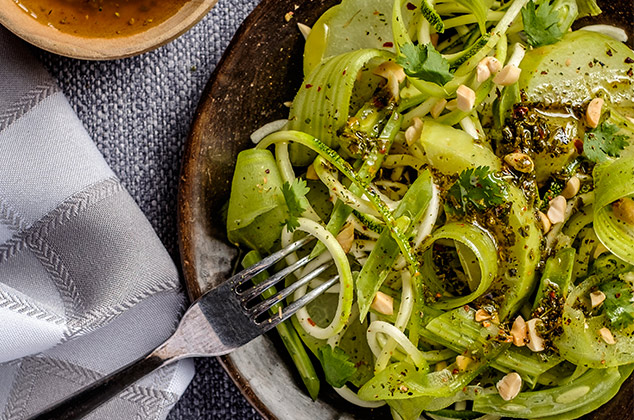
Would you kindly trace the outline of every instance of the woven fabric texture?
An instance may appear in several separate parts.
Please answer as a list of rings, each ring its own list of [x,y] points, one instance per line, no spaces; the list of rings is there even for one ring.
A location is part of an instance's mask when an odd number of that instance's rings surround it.
[[[0,27],[0,131],[0,330],[0,419],[21,420],[146,353],[163,342],[173,331],[187,304],[175,265],[144,215],[109,167],[56,83],[33,57],[25,43]],[[190,382],[194,372],[193,361],[185,360],[153,373],[130,387],[88,416],[92,420],[116,418],[164,419]]]
[[[257,0],[220,0],[209,15],[187,33],[173,42],[154,51],[132,58],[107,62],[90,62],[70,59],[36,50],[38,56],[60,87],[110,167],[147,217],[170,254],[178,265],[178,253],[176,235],[176,196],[182,152],[199,98],[213,70],[236,30],[256,4]],[[197,371],[192,382],[169,416],[169,420],[212,419],[260,419],[215,359],[200,359],[195,362]]]

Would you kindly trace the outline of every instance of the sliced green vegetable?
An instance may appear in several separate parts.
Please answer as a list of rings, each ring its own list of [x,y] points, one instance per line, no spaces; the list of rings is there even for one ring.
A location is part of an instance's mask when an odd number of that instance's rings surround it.
[[[462,244],[466,249],[457,248],[462,260],[465,273],[468,277],[472,292],[464,296],[453,296],[449,293],[443,291],[437,301],[431,305],[435,308],[448,309],[459,307],[471,302],[486,292],[498,273],[497,252],[495,244],[485,231],[474,225],[463,223],[448,223],[435,231],[429,239],[423,246],[426,255],[431,255],[433,244],[440,240],[451,240],[457,244]],[[423,276],[436,276],[434,263],[430,261],[424,265]],[[436,280],[437,283],[442,284],[442,282]],[[470,261],[465,261],[468,257]]]
[[[578,16],[578,9],[577,0],[555,0],[552,6],[554,11],[556,11],[558,15],[558,24],[561,34],[566,33],[571,27],[573,23]]]
[[[385,144],[386,140],[385,136],[379,137],[384,127],[390,120],[390,118],[393,114],[393,106],[382,104],[381,98],[374,97],[360,108],[354,117],[349,118],[343,128],[339,139],[339,143],[346,153],[353,157],[362,159],[370,153],[376,154],[378,149],[385,149]],[[391,126],[395,125],[393,121]]]
[[[392,2],[383,0],[344,0],[339,4],[333,7],[324,13],[313,26],[310,34],[306,42],[304,53],[304,75],[308,76],[321,62],[338,55],[361,49],[381,49],[387,52],[394,52],[395,43],[392,34]],[[409,27],[417,12],[405,7],[402,11],[402,17],[405,27]]]
[[[529,102],[548,104],[570,104],[578,106],[586,103],[589,99],[601,95],[607,102],[620,107],[634,107],[634,91],[631,87],[631,76],[627,76],[632,66],[627,59],[634,59],[632,51],[622,43],[608,36],[588,31],[579,30],[565,34],[561,41],[553,44],[527,51],[520,65],[521,71],[519,82],[519,89],[524,91]]]
[[[295,98],[290,111],[289,122],[289,129],[303,131],[318,138],[330,147],[336,147],[338,143],[338,132],[348,121],[351,105],[355,83],[360,73],[369,73],[369,69],[363,66],[372,59],[379,57],[387,58],[386,53],[376,49],[365,49],[351,52],[333,57],[320,64],[306,77]],[[310,164],[315,154],[296,144],[291,144],[290,148],[292,164],[303,166]],[[359,98],[364,103],[371,98]]]
[[[467,169],[482,166],[486,166],[495,171],[499,170],[500,166],[499,160],[490,149],[485,146],[475,143],[474,139],[465,132],[446,125],[431,121],[425,121],[419,141],[425,152],[426,157],[433,167],[446,174],[457,174]]]
[[[623,261],[614,255],[612,254],[608,253],[600,256],[594,260],[589,271],[589,275],[596,275],[602,278],[606,278],[623,274],[634,271],[634,266]]]
[[[482,414],[468,410],[461,410],[444,409],[440,410],[432,411],[427,411],[428,414],[430,414],[447,418],[451,418],[455,419],[466,420],[476,419],[482,417]]]
[[[430,25],[434,27],[435,31],[438,33],[444,33],[444,25],[441,18],[436,11],[431,0],[422,0],[420,5],[421,9],[421,13],[424,18],[428,21]]]
[[[409,0],[393,0],[392,17],[392,34],[394,41],[395,53],[400,54],[401,50],[401,46],[412,43],[408,28],[402,14],[403,5]]]
[[[359,397],[367,401],[380,400],[396,400],[423,397],[448,398],[460,391],[482,372],[487,363],[485,359],[479,359],[470,363],[464,371],[453,372],[447,369],[436,372],[427,373],[423,371],[417,370],[415,366],[407,362],[398,362],[390,365],[367,382],[359,391]]]
[[[595,0],[578,0],[576,1],[579,11],[579,17],[594,16],[598,15],[602,12]]]
[[[533,310],[539,305],[543,298],[551,292],[565,299],[568,295],[571,286],[572,276],[576,253],[574,249],[570,248],[566,248],[561,250],[547,260],[545,266],[537,292],[533,306]]]
[[[505,401],[498,394],[491,394],[478,397],[474,400],[473,410],[482,413],[488,413],[515,418],[555,418],[560,419],[569,418],[565,414],[583,407],[598,407],[595,402],[605,402],[607,395],[613,397],[615,387],[619,386],[623,379],[617,367],[608,369],[592,369],[570,384],[531,392],[520,392],[516,397],[509,401]]]
[[[228,238],[231,242],[241,244],[268,254],[279,240],[283,224],[288,215],[282,189],[282,180],[273,156],[268,150],[249,149],[241,152],[238,156],[232,184],[227,216],[227,230]]]
[[[572,420],[582,418],[587,414],[594,412],[613,398],[618,393],[621,388],[623,383],[628,379],[634,370],[634,365],[626,365],[618,368],[620,376],[618,380],[611,382],[612,386],[604,391],[602,386],[601,388],[600,395],[594,395],[586,400],[584,403],[571,410],[561,414],[550,415],[540,418],[540,420]]]
[[[481,60],[489,54],[489,53],[505,35],[511,26],[514,20],[516,20],[522,9],[529,0],[514,0],[508,7],[504,15],[490,32],[491,34],[485,46],[481,49],[458,68],[455,72],[455,78],[446,87],[447,91],[454,92],[460,84],[464,84],[471,76],[473,71]]]
[[[455,309],[432,318],[421,332],[423,337],[453,350],[458,353],[462,354],[477,343],[483,340],[500,340],[504,341],[508,339],[505,335],[499,336],[503,332],[494,325],[486,327],[474,320],[476,310],[466,307]],[[503,372],[509,372],[514,371],[520,374],[525,381],[534,384],[537,377],[561,362],[561,358],[551,354],[547,359],[523,347],[510,347],[503,350],[495,357],[491,359],[490,366]]]
[[[446,57],[452,69],[456,69],[457,68],[479,52],[486,47],[490,38],[490,34],[483,34],[472,44],[467,48],[460,52],[451,55]]]
[[[519,188],[513,185],[508,185],[508,199],[512,204],[508,223],[512,230],[514,237],[514,244],[508,249],[509,257],[501,267],[502,278],[498,285],[498,293],[503,293],[504,298],[500,305],[498,312],[502,320],[516,312],[523,303],[529,296],[534,286],[534,281],[540,259],[542,234],[540,229],[537,225],[534,212],[523,193]]]
[[[356,287],[357,297],[360,313],[360,319],[364,319],[376,293],[380,288],[390,272],[393,264],[399,254],[399,247],[392,237],[388,229],[385,229],[377,241],[374,249],[370,254],[357,279]],[[429,171],[423,171],[411,185],[394,213],[395,218],[406,216],[409,223],[404,230],[411,232],[411,228],[416,225],[425,212],[432,196],[433,180]]]
[[[481,34],[485,34],[487,31],[486,25],[487,19],[487,14],[492,6],[493,2],[492,0],[456,0],[457,3],[463,6],[473,14],[476,18],[478,23],[478,27]]]
[[[493,115],[495,127],[499,129],[505,125],[511,114],[513,106],[520,101],[520,92],[518,82],[511,85],[504,87],[500,96],[494,103],[493,110]]]
[[[624,200],[621,205],[627,206],[632,201],[630,197],[634,195],[634,183],[632,179],[634,175],[634,158],[622,158],[613,162],[595,166],[594,172],[595,194],[594,215],[594,228],[598,237],[605,246],[619,258],[630,264],[634,264],[634,227],[628,219],[623,220],[624,216],[619,213],[615,213],[614,203],[620,200]]]
[[[589,277],[572,291],[566,301],[563,312],[562,322],[563,334],[553,340],[562,357],[574,364],[599,369],[620,366],[634,363],[634,325],[625,326],[619,329],[612,325],[606,311],[590,312],[590,293],[598,288],[608,280],[596,275]],[[607,328],[614,341],[606,340],[605,335],[601,331],[603,328]],[[629,283],[630,291],[633,286]]]
[[[477,394],[482,392],[483,388],[479,386],[473,386],[469,385],[460,390],[449,397],[417,397],[406,399],[395,399],[386,401],[390,407],[396,411],[400,415],[403,420],[418,420],[421,415],[422,411],[426,411],[431,414],[442,415],[441,411],[445,413],[448,407],[459,401],[472,400]],[[469,411],[464,410],[462,411],[456,411],[457,414],[461,413],[465,413],[466,417],[456,417],[459,418],[472,418]],[[475,413],[480,417],[483,415]]]
[[[318,355],[323,368],[326,381],[332,386],[336,388],[341,388],[354,374],[355,376],[357,370],[354,364],[349,359],[349,355],[340,348],[338,346],[333,349],[331,345],[327,344],[324,346],[319,348]]]
[[[381,133],[376,140],[374,145],[364,160],[358,172],[358,176],[361,181],[365,183],[370,183],[374,178],[380,169],[402,124],[403,118],[398,112],[394,112],[388,120]],[[330,218],[326,227],[328,231],[334,234],[338,233],[352,211],[352,208],[346,205],[339,199],[335,204]],[[351,193],[361,197],[363,190],[352,184],[349,189]],[[310,255],[315,256],[323,250],[323,245],[317,244]]]

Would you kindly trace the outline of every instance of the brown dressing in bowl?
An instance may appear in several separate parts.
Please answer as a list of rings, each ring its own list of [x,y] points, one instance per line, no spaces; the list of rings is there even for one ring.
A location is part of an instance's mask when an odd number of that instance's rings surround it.
[[[14,0],[16,5],[42,24],[53,27],[62,32],[85,37],[102,38],[111,38],[130,35],[144,31],[150,27],[158,25],[176,13],[188,0],[44,0]]]

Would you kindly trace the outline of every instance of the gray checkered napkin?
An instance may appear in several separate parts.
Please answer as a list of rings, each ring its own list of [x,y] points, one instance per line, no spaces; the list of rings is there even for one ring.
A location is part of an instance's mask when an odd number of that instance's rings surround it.
[[[21,419],[144,354],[167,338],[174,328],[185,303],[175,266],[147,220],[105,162],[61,92],[22,42],[0,27],[0,420]],[[91,415],[90,419],[164,419],[193,377],[193,363],[185,361],[161,370],[134,385]]]

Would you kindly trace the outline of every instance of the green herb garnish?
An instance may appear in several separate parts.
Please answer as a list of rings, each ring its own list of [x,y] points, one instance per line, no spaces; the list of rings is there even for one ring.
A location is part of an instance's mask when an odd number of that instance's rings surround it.
[[[506,196],[506,190],[500,179],[497,178],[493,172],[490,172],[488,166],[478,166],[480,167],[467,169],[461,172],[458,179],[448,191],[450,198],[458,212],[464,214],[468,208],[472,207],[478,210],[482,210],[503,204]]]
[[[605,122],[596,128],[590,131],[585,133],[583,149],[586,156],[589,160],[599,163],[608,160],[608,157],[618,157],[623,149],[628,146],[627,135],[615,135],[620,129],[618,126]]]
[[[536,47],[552,44],[560,40],[564,36],[559,26],[559,14],[548,1],[544,2],[537,9],[533,0],[530,0],[521,11],[524,27],[524,31],[527,37],[527,41],[531,46]]]
[[[292,232],[299,226],[298,219],[309,206],[309,202],[305,196],[309,191],[306,181],[302,179],[295,179],[292,184],[285,182],[282,187],[282,191],[288,210],[288,217],[285,222],[289,231]]]
[[[633,296],[632,290],[628,283],[620,280],[614,280],[600,286],[600,289],[606,296],[603,306],[605,313],[613,326],[620,329],[628,326],[634,323],[634,304],[632,300]]]
[[[454,77],[450,72],[450,66],[448,61],[430,44],[416,45],[409,43],[401,46],[400,54],[396,59],[397,64],[401,65],[408,76],[435,83],[442,86]]]

